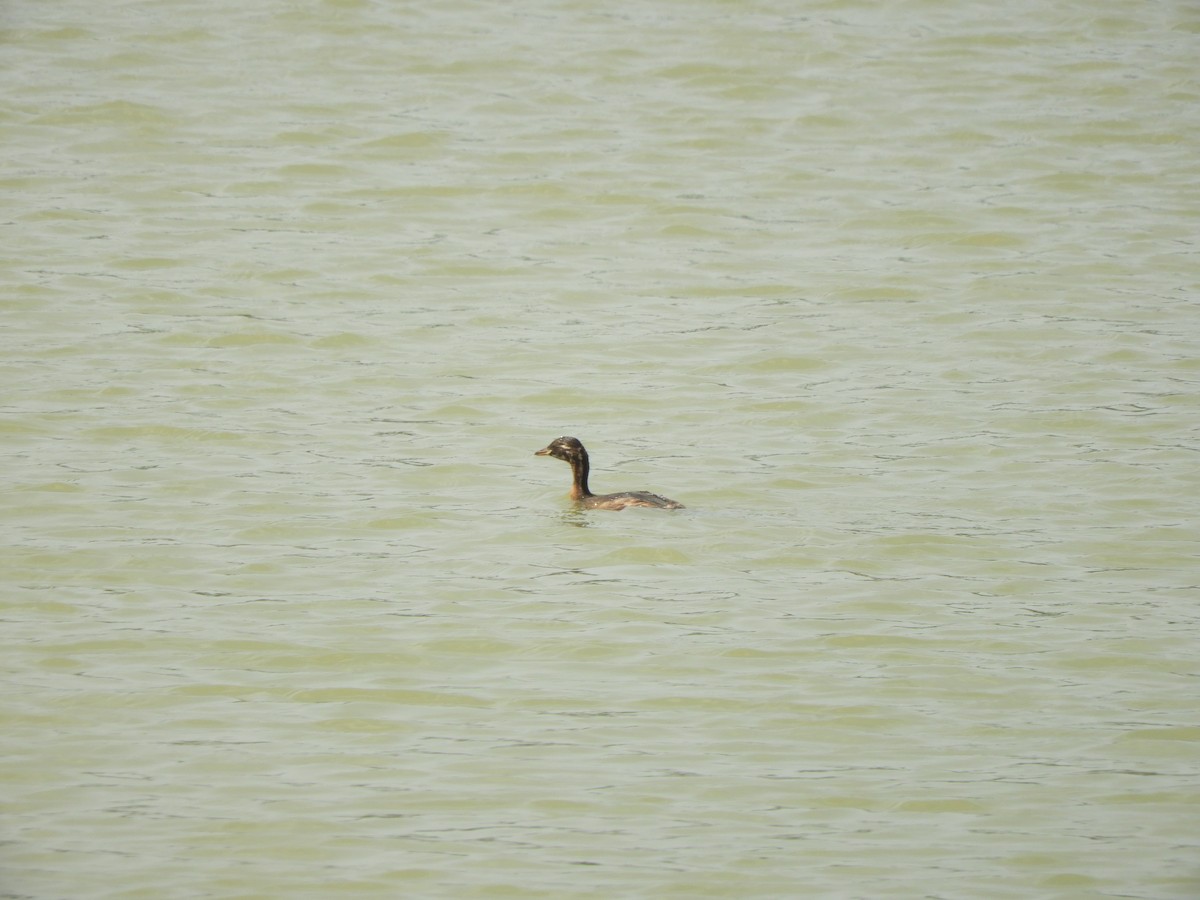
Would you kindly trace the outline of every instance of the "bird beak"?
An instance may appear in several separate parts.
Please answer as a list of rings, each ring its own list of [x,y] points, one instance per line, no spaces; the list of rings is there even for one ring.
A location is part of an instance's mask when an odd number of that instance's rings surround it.
[[[537,456],[541,456],[550,455],[551,448],[548,446],[544,448],[535,452],[534,455]]]

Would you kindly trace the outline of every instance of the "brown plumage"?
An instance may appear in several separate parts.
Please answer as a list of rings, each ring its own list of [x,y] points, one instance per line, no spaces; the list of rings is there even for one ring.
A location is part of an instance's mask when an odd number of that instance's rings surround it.
[[[656,494],[642,491],[594,495],[588,487],[589,459],[587,451],[579,440],[573,437],[565,436],[556,439],[533,455],[550,456],[564,461],[572,466],[573,482],[570,496],[580,506],[586,508],[620,510],[630,506],[672,509],[684,508],[682,504]]]

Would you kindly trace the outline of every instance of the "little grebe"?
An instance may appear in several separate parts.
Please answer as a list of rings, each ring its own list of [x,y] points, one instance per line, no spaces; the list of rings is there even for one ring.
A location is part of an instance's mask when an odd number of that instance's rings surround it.
[[[579,440],[573,437],[564,436],[556,439],[543,449],[535,452],[536,456],[552,456],[569,463],[572,467],[573,481],[570,497],[584,508],[619,510],[629,507],[649,507],[669,509],[684,508],[682,504],[656,494],[642,491],[595,495],[588,488],[589,460],[587,451]]]

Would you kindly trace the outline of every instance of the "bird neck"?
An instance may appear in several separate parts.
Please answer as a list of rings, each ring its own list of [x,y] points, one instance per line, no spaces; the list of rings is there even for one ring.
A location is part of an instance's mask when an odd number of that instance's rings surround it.
[[[590,469],[588,456],[586,452],[571,458],[571,464],[573,475],[573,484],[571,492],[572,499],[579,500],[592,495],[588,485],[589,468]]]

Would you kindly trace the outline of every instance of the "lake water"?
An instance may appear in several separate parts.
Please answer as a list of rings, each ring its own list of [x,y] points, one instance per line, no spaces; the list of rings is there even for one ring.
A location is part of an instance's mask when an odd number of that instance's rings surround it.
[[[175,898],[1193,898],[1200,894],[1200,318],[1200,11],[1193,3],[646,1],[145,3],[11,0],[0,17],[4,148],[0,431],[3,437],[0,897],[24,900]],[[565,465],[531,454],[562,433],[589,445],[597,491],[649,489],[685,502],[686,510],[572,511]]]

